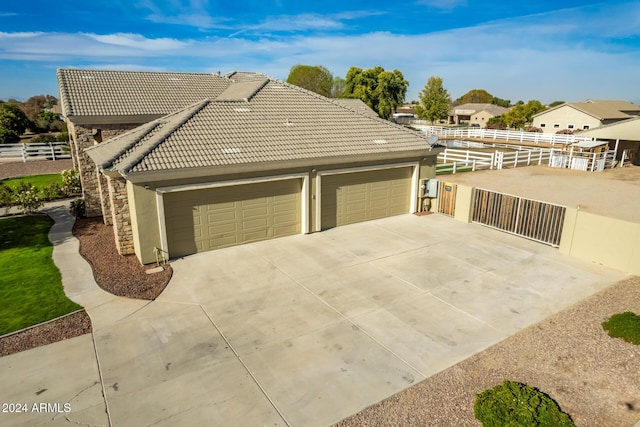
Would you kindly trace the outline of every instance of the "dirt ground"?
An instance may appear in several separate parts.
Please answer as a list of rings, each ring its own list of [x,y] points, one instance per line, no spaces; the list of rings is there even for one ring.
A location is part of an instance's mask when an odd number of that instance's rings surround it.
[[[43,174],[59,173],[66,169],[72,169],[73,167],[72,160],[58,160],[54,161],[48,160],[31,161],[23,162],[4,162],[0,161],[0,180],[10,178]]]

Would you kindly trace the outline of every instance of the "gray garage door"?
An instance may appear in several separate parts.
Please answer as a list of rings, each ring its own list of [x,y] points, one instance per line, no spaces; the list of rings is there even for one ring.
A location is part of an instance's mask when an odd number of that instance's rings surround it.
[[[321,198],[321,228],[325,229],[368,220],[409,213],[412,177],[412,167],[407,167],[331,175],[323,176],[321,182],[322,189]]]
[[[198,190],[168,193],[164,195],[165,222],[169,255],[173,258],[180,256],[256,241],[301,233],[301,180],[296,179]]]

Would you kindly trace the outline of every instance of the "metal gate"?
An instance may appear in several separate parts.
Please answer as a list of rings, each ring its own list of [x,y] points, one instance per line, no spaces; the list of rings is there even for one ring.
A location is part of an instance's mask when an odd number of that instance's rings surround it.
[[[453,183],[444,182],[440,182],[438,192],[438,212],[453,217],[455,213],[455,208],[457,185]]]
[[[473,203],[472,221],[478,223],[556,247],[559,247],[566,207],[516,196],[476,188]]]

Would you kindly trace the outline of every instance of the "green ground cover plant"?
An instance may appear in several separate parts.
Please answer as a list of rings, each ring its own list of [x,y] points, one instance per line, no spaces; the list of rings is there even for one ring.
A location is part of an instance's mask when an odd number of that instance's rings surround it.
[[[51,257],[53,248],[48,238],[48,233],[54,221],[47,216],[26,216],[0,219],[0,274],[0,335],[18,330],[47,321],[83,308],[67,298],[63,291],[61,276]]]
[[[602,323],[603,328],[606,330],[611,337],[621,338],[626,341],[636,345],[640,345],[640,316],[632,312],[625,312],[612,315],[607,321]]]
[[[550,397],[536,388],[506,379],[502,384],[477,394],[474,409],[475,417],[486,427],[571,427],[575,425],[569,416],[561,411],[557,403]]]

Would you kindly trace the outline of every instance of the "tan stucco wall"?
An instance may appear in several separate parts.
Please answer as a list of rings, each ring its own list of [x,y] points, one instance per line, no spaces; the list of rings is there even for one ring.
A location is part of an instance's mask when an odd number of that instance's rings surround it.
[[[475,113],[471,116],[469,125],[476,124],[481,126],[479,127],[484,127],[487,125],[487,121],[491,118],[496,116],[489,111],[484,110]]]
[[[473,195],[474,191],[474,187],[466,186],[458,184],[456,190],[456,195],[455,208],[454,219],[463,222],[467,223],[471,222],[472,209]]]
[[[569,124],[574,124],[574,130],[582,130],[586,124],[591,129],[601,126],[601,122],[597,118],[581,112],[570,106],[561,106],[554,110],[543,113],[533,118],[533,126],[542,129],[544,133],[555,133],[561,130],[568,129]],[[554,124],[559,124],[559,128],[554,128]],[[540,126],[544,123],[545,127]]]
[[[154,250],[155,247],[161,248],[158,213],[156,199],[156,192],[137,185],[127,182],[127,191],[130,208],[131,227],[132,227],[135,254],[142,264],[148,264],[156,261],[156,256]]]
[[[573,208],[567,208],[565,218],[562,237],[559,248],[560,252],[583,260],[600,264],[635,275],[640,275],[640,224],[602,216],[586,212]]]

